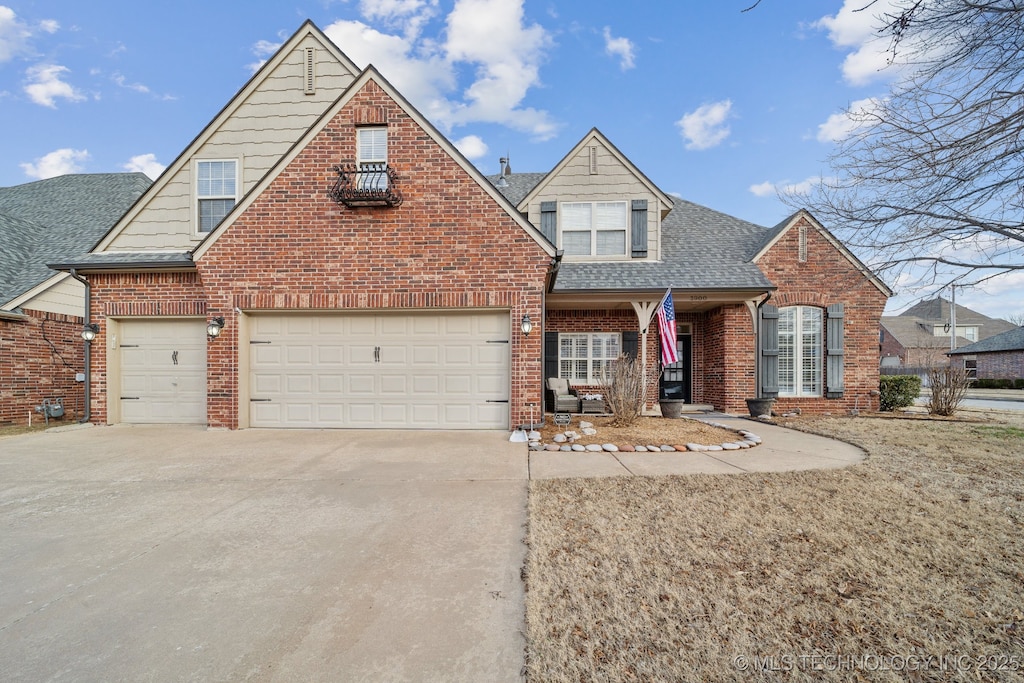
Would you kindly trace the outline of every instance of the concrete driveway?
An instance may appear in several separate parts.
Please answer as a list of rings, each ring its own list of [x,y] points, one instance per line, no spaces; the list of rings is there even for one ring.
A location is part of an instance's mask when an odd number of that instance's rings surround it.
[[[523,595],[519,572],[525,556],[527,457],[523,444],[510,444],[504,432],[212,431],[182,427],[99,427],[0,439],[0,661],[7,681],[82,680],[157,680],[518,681],[523,661]]]

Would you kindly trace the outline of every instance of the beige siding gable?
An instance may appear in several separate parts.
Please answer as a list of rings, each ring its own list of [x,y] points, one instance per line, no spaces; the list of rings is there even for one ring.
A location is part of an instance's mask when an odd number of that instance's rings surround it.
[[[73,316],[82,316],[84,312],[85,290],[84,285],[65,274],[60,274],[49,281],[38,293],[19,303],[19,307],[28,309]]]
[[[111,233],[96,251],[191,250],[204,235],[197,234],[193,176],[196,160],[237,159],[239,170],[238,200],[246,194],[344,91],[357,75],[354,65],[311,24],[306,24],[218,116]],[[315,78],[312,90],[307,89],[307,48],[312,48]]]
[[[633,200],[647,200],[647,259],[632,259],[630,255],[630,234],[626,240],[626,255],[622,259],[655,261],[660,259],[660,220],[670,207],[664,196],[659,194],[602,136],[594,131],[578,144],[526,199],[520,210],[525,210],[531,223],[541,226],[541,203],[553,201],[558,203],[560,224],[562,202],[598,202],[627,201],[627,212]],[[582,258],[566,256],[567,259]]]

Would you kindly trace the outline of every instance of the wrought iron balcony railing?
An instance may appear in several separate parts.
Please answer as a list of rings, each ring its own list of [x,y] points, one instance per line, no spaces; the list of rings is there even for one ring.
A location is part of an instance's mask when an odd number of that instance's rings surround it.
[[[350,207],[361,206],[381,206],[396,207],[402,203],[403,198],[397,187],[398,177],[394,169],[383,163],[342,163],[333,168],[339,175],[329,194],[336,201]]]

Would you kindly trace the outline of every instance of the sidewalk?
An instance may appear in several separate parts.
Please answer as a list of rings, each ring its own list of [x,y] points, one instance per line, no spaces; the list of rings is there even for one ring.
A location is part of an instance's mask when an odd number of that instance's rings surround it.
[[[747,429],[762,438],[762,444],[749,449],[733,451],[646,453],[606,452],[569,452],[529,451],[529,479],[624,476],[661,476],[678,474],[768,472],[842,468],[862,461],[866,455],[860,448],[844,442],[743,418],[716,415],[713,420],[732,429]]]

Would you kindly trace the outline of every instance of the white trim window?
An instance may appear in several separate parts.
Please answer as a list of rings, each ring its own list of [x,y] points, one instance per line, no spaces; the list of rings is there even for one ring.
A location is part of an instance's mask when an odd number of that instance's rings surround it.
[[[562,248],[566,256],[622,257],[626,255],[627,238],[629,221],[629,210],[627,201],[619,202],[565,202],[561,204],[561,234]]]
[[[357,154],[358,176],[357,187],[361,190],[386,190],[388,186],[388,181],[386,169],[388,159],[387,128],[383,126],[363,127],[357,130]]]
[[[794,397],[820,397],[822,393],[823,359],[823,310],[815,307],[796,306],[778,309],[778,337],[779,395]]]
[[[622,346],[621,333],[559,333],[559,377],[579,384],[596,385],[601,383],[607,371],[620,354]]]
[[[237,201],[238,179],[238,160],[196,160],[197,232],[202,233],[209,233],[218,225],[231,210]]]

